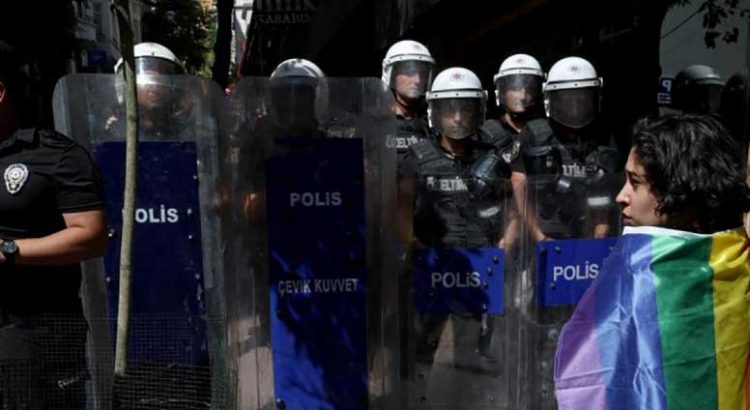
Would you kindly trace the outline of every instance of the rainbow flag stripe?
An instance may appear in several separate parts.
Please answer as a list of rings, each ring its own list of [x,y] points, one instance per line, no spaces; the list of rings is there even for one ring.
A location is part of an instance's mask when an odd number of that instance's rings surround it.
[[[560,336],[555,362],[556,395],[560,409],[673,409],[730,410],[748,408],[747,389],[748,347],[750,340],[750,276],[748,239],[743,229],[704,235],[653,227],[628,228],[604,263],[600,274],[585,294]]]

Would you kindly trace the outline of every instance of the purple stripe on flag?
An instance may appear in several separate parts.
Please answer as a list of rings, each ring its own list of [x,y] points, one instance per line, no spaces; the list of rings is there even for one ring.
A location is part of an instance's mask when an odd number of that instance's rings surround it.
[[[650,269],[652,258],[651,235],[626,235],[621,238],[610,255],[605,261],[600,274],[583,297],[570,321],[565,326],[558,347],[555,374],[558,404],[560,409],[579,409],[583,408],[602,409],[666,409],[666,395],[664,389],[664,378],[661,366],[661,347],[653,275]]]

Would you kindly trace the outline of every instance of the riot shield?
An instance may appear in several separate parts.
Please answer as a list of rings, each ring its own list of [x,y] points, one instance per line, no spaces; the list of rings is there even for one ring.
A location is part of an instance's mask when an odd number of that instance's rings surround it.
[[[440,159],[434,162],[415,162],[417,172],[402,172],[399,183],[399,215],[408,214],[413,218],[406,224],[414,229],[400,236],[406,250],[400,272],[402,296],[401,305],[402,358],[400,370],[403,388],[401,408],[449,408],[454,409],[511,408],[510,379],[513,375],[509,346],[509,325],[506,315],[505,267],[507,258],[517,249],[518,217],[507,176],[493,182],[493,188],[485,191],[475,189],[478,183],[467,168],[455,173],[455,163],[442,163]],[[437,148],[437,142],[422,142],[419,151],[433,147]],[[479,156],[472,163],[479,163],[483,157]],[[413,158],[430,156],[412,154]]]
[[[136,221],[133,243],[133,274],[130,333],[127,375],[116,388],[118,405],[127,408],[230,408],[231,404],[227,392],[225,300],[224,278],[219,249],[219,216],[215,202],[218,177],[218,151],[223,95],[217,86],[209,80],[188,76],[152,76],[148,84],[138,84],[139,128]],[[118,304],[120,231],[122,224],[123,189],[125,170],[125,107],[118,81],[114,75],[71,75],[60,80],[55,91],[54,108],[57,129],[88,147],[101,172],[107,204],[110,241],[102,264],[90,264],[84,275],[87,312],[92,331],[93,378],[97,400],[105,400],[111,390],[111,365]]]
[[[223,174],[230,186],[232,222],[224,234],[226,266],[232,271],[235,305],[232,334],[239,347],[239,384],[240,408],[281,408],[362,409],[394,399],[393,360],[396,354],[395,306],[394,243],[395,226],[392,221],[395,186],[395,152],[385,149],[384,140],[395,129],[387,110],[388,97],[379,79],[324,79],[297,83],[289,79],[245,78],[238,85],[231,101],[236,122],[228,138]]]
[[[522,212],[531,213],[547,239],[536,243],[528,238],[521,241],[518,260],[508,269],[513,270],[511,284],[512,314],[517,322],[515,351],[518,358],[517,408],[540,409],[556,409],[553,378],[554,356],[560,331],[588,287],[597,275],[604,259],[608,255],[621,231],[620,211],[614,200],[624,181],[622,173],[607,174],[586,172],[568,173],[565,167],[560,173],[527,176],[527,196]],[[522,218],[528,222],[528,214]]]

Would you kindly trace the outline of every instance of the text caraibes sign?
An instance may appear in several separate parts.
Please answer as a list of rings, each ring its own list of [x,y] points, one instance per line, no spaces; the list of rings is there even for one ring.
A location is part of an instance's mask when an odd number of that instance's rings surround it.
[[[253,18],[256,18],[261,24],[270,25],[288,25],[309,23],[312,19],[319,6],[320,0],[255,0],[253,11]]]

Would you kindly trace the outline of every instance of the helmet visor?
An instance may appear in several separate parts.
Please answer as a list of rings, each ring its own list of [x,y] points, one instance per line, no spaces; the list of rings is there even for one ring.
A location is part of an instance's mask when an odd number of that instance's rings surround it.
[[[599,112],[599,88],[585,87],[587,88],[574,88],[551,91],[548,93],[549,103],[549,116],[557,122],[567,127],[577,129],[582,128],[592,123],[596,118]]]
[[[543,100],[542,95],[542,89],[543,79],[539,76],[528,74],[515,74],[501,77],[496,81],[496,90],[500,105],[507,111],[511,113],[522,113],[541,106]]]
[[[283,127],[308,126],[316,123],[316,101],[318,80],[310,77],[280,77],[271,79],[270,84],[270,113],[276,124]]]
[[[719,111],[721,100],[722,86],[718,84],[711,84],[708,83],[704,84],[689,85],[685,91],[684,101],[681,101],[682,109],[687,112],[698,114],[714,114]]]
[[[432,81],[434,70],[434,66],[431,62],[408,60],[406,61],[400,61],[393,63],[390,82],[391,86],[397,93],[406,98],[413,99],[423,97],[426,93]]]
[[[484,109],[482,100],[475,98],[447,98],[445,99],[438,99],[430,101],[430,117],[432,125],[438,133],[452,139],[463,139],[476,133],[483,120]]]
[[[135,59],[135,70],[137,74],[154,74],[171,75],[184,74],[184,71],[180,65],[172,61],[163,58],[153,57],[140,57]]]

